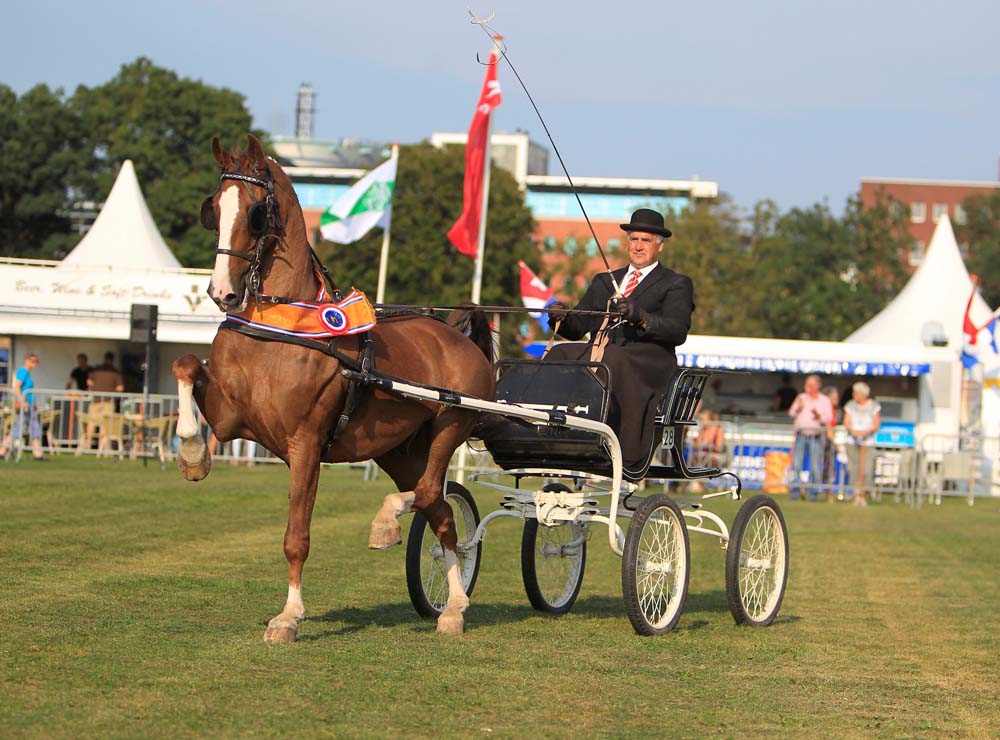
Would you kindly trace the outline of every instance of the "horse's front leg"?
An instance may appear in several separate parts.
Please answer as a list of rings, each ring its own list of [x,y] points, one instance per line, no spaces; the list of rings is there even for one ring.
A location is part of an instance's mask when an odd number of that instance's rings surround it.
[[[200,433],[200,426],[194,412],[194,395],[196,386],[203,390],[211,381],[199,359],[193,355],[185,355],[174,362],[172,368],[178,384],[179,410],[176,432],[181,441],[178,453],[178,464],[186,479],[190,481],[200,481],[210,473],[212,459],[210,451]]]
[[[284,550],[289,569],[288,595],[283,611],[271,620],[263,636],[263,641],[277,643],[295,642],[299,624],[305,618],[305,610],[302,598],[301,581],[303,566],[309,554],[311,520],[318,483],[320,467],[319,444],[298,444],[292,443],[289,457],[290,483],[288,521],[284,541]]]

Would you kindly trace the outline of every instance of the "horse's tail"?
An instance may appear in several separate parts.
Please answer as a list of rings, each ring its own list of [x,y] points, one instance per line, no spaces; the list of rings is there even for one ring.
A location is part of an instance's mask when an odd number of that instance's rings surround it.
[[[456,309],[448,315],[447,323],[460,331],[477,345],[492,365],[494,361],[493,350],[493,340],[491,328],[486,313],[473,303],[467,302],[461,304],[463,308]]]

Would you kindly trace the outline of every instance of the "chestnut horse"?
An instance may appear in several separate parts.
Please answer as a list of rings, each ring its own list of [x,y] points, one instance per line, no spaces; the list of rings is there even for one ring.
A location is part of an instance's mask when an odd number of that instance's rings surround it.
[[[379,550],[402,542],[398,517],[411,511],[422,512],[444,549],[450,595],[436,627],[442,633],[461,633],[469,600],[462,587],[453,514],[443,495],[447,467],[454,451],[466,440],[476,418],[472,411],[391,396],[379,390],[366,391],[346,424],[330,443],[331,432],[344,409],[349,388],[339,360],[314,349],[276,341],[263,341],[221,327],[213,341],[207,368],[193,355],[182,356],[172,364],[181,400],[177,432],[181,439],[178,462],[187,480],[198,481],[210,473],[211,454],[200,435],[192,397],[220,442],[240,438],[257,441],[286,463],[290,471],[289,512],[283,547],[289,568],[288,598],[282,611],[270,621],[262,639],[271,642],[293,642],[304,614],[301,574],[310,549],[310,526],[321,462],[349,462],[373,459],[391,478],[401,492],[387,496],[372,525],[369,546]],[[288,177],[273,159],[265,157],[259,140],[249,135],[246,152],[225,152],[215,137],[211,149],[222,170],[219,188],[203,206],[203,222],[218,232],[217,256],[208,291],[223,313],[243,311],[254,292],[263,300],[276,297],[314,301],[321,287],[300,206]],[[403,316],[380,321],[372,330],[375,369],[407,380],[492,399],[495,385],[490,358],[489,327],[481,311],[474,311],[470,338],[443,322],[424,316]],[[351,359],[361,354],[359,336],[338,337],[339,352]]]

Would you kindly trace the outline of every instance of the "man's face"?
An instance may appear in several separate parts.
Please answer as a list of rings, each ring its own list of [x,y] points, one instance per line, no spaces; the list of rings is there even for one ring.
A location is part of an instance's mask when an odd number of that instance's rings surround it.
[[[663,245],[658,236],[645,232],[633,231],[628,233],[628,250],[631,265],[637,269],[642,269],[656,262]]]
[[[805,390],[810,396],[814,396],[818,395],[820,388],[820,384],[819,380],[813,377],[809,377],[805,382]]]
[[[25,366],[29,371],[34,369],[38,366],[39,362],[37,357],[26,358]]]

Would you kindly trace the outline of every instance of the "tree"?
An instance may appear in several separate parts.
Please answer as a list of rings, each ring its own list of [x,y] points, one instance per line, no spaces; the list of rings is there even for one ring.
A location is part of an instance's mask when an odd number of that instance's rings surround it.
[[[81,120],[87,133],[84,147],[94,160],[92,175],[82,186],[85,194],[97,200],[105,198],[124,159],[131,159],[157,227],[183,265],[208,268],[214,261],[213,236],[201,228],[198,221],[200,202],[218,187],[218,167],[210,151],[210,141],[215,134],[228,143],[244,139],[248,132],[263,135],[251,129],[251,117],[246,108],[244,96],[229,89],[209,86],[202,82],[180,77],[173,71],[158,67],[143,57],[122,67],[114,79],[96,88],[79,87],[69,102],[72,110]]]
[[[745,294],[747,290],[746,280],[750,265],[741,216],[727,195],[712,201],[695,201],[668,221],[673,237],[667,240],[660,258],[662,263],[693,279],[696,308],[692,318],[692,333],[730,335],[752,334],[756,328],[753,312],[747,310]]]
[[[885,200],[865,210],[858,198],[850,198],[842,218],[837,218],[824,203],[804,209],[793,209],[775,221],[773,232],[754,246],[752,253],[754,268],[750,276],[754,290],[745,310],[756,312],[763,320],[764,335],[782,338],[825,340],[841,340],[881,308],[899,291],[905,280],[903,257],[908,240],[901,210]]]
[[[0,159],[3,163],[0,173],[0,255],[39,258],[53,256],[59,239],[69,231],[70,224],[66,212],[70,187],[86,169],[87,161],[82,152],[83,128],[78,116],[66,107],[61,90],[51,91],[45,84],[34,87],[19,99],[10,88],[0,85]]]
[[[966,215],[966,222],[960,225],[957,234],[959,241],[968,245],[970,269],[980,277],[980,288],[984,298],[990,306],[1000,306],[1000,189],[991,194],[969,196],[963,203],[963,209]]]
[[[465,156],[461,147],[434,148],[428,142],[401,147],[393,203],[390,252],[386,290],[386,303],[421,305],[453,305],[470,299],[474,260],[458,253],[445,236],[461,211]],[[502,168],[492,167],[481,300],[483,305],[520,305],[518,259],[522,259],[537,269],[540,257],[531,240],[534,219],[514,178]],[[324,241],[316,234],[317,251],[341,288],[356,286],[375,296],[383,231],[376,229],[354,244],[344,245]],[[518,318],[504,316],[501,321],[505,355],[515,347],[514,327],[519,323]]]

